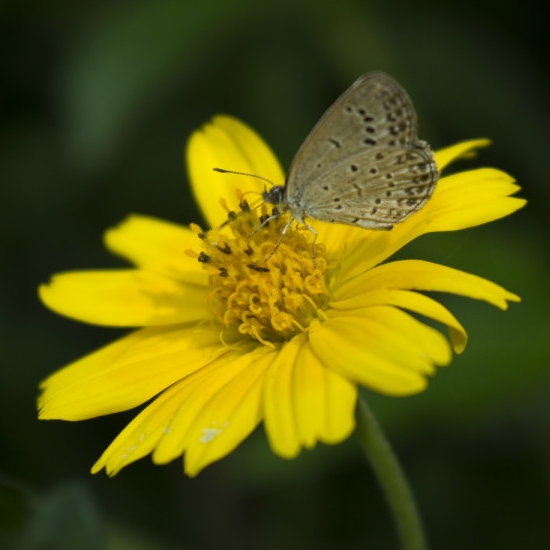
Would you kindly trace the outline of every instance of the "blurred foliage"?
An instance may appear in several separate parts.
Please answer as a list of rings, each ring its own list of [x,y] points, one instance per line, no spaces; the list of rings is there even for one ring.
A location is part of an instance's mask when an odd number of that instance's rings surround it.
[[[410,93],[419,113],[421,136],[437,147],[472,137],[491,137],[495,143],[477,159],[459,167],[494,165],[515,175],[530,205],[516,215],[488,226],[452,234],[425,236],[400,254],[428,259],[486,276],[522,296],[505,314],[483,304],[444,297],[470,333],[467,351],[437,375],[425,394],[402,400],[364,393],[395,446],[415,489],[433,548],[544,549],[550,547],[550,421],[549,398],[550,380],[548,211],[550,204],[548,149],[548,36],[545,19],[534,7],[496,2],[373,0],[249,2],[242,0],[83,2],[4,1],[0,6],[0,148],[2,273],[0,323],[2,342],[0,496],[2,543],[5,548],[387,548],[396,545],[383,501],[353,437],[337,447],[320,447],[289,462],[272,455],[260,430],[227,458],[190,480],[182,475],[180,462],[159,469],[143,459],[113,479],[88,475],[88,468],[134,412],[82,423],[37,423],[35,408],[38,381],[53,370],[118,337],[123,332],[82,325],[52,315],[38,303],[35,287],[56,271],[122,265],[102,250],[101,233],[133,211],[184,223],[201,220],[189,192],[181,155],[185,141],[194,129],[219,111],[236,115],[260,131],[287,165],[305,135],[332,101],[359,75],[377,67],[396,77]]]

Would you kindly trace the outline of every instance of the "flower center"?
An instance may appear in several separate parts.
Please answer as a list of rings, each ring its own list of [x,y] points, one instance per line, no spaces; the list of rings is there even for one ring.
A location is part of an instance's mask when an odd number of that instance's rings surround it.
[[[325,318],[323,311],[329,298],[325,285],[326,261],[324,247],[316,244],[313,251],[311,232],[290,225],[282,236],[290,217],[286,214],[279,215],[275,209],[270,219],[267,212],[267,206],[263,204],[260,216],[242,200],[239,213],[229,212],[227,221],[219,228],[204,232],[196,225],[191,226],[202,241],[202,252],[187,251],[201,263],[209,274],[209,284],[212,290],[207,299],[207,304],[212,316],[226,327],[234,327],[242,334],[247,335],[267,345],[285,340],[299,332],[307,331],[309,325],[314,318]]]

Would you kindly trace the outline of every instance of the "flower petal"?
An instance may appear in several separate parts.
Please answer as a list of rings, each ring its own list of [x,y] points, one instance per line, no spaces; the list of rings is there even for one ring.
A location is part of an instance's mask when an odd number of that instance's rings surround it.
[[[284,180],[284,173],[272,151],[257,133],[237,119],[226,115],[217,115],[211,122],[204,125],[201,130],[194,132],[188,143],[186,156],[190,182],[195,196],[210,227],[219,226],[227,217],[227,212],[215,197],[226,198],[232,210],[237,210],[236,190],[240,189],[260,193],[264,190],[265,183],[260,180],[240,175],[224,174],[212,171],[215,167],[252,174],[266,178],[275,184],[282,184]]]
[[[353,383],[324,365],[312,351],[306,334],[300,334],[284,345],[276,358],[271,364],[265,378],[263,401],[264,411],[264,426],[272,451],[284,458],[292,458],[299,454],[302,447],[313,448],[319,440],[330,445],[337,443],[348,437],[355,427],[354,411],[357,397],[357,388]]]
[[[181,406],[186,390],[179,384],[175,384],[160,395],[126,426],[126,427],[108,447],[92,467],[91,473],[95,474],[104,468],[109,476],[116,475],[121,469],[151,453],[166,432],[171,418]]]
[[[259,346],[246,355],[240,354],[216,362],[208,367],[208,373],[198,373],[185,382],[189,387],[189,391],[180,409],[170,423],[169,432],[163,437],[153,455],[154,462],[158,464],[166,463],[185,452],[185,471],[187,475],[194,476],[206,466],[231,452],[254,430],[261,420],[262,414],[261,402],[264,374],[276,355],[275,351],[268,347]]]
[[[315,353],[327,367],[378,392],[388,395],[410,395],[422,391],[426,386],[426,376],[434,374],[436,365],[445,366],[451,361],[451,353],[447,341],[438,331],[425,325],[397,308],[385,306],[373,306],[351,312],[330,310],[331,319],[323,323],[312,323],[310,330],[310,342]]]
[[[395,224],[391,231],[365,231],[362,239],[356,238],[348,244],[346,256],[340,264],[338,278],[332,282],[336,286],[379,264],[414,239],[423,234],[434,232],[457,230],[475,226],[495,220],[510,214],[526,205],[526,200],[509,196],[520,189],[511,177],[502,171],[487,168],[463,172],[442,178],[438,183],[434,194],[424,207],[402,223]]]
[[[190,257],[184,252],[188,249],[200,249],[197,235],[185,227],[151,217],[136,215],[132,215],[117,226],[106,231],[104,238],[105,243],[108,249],[128,260],[139,267],[186,282],[199,285],[205,285],[207,279],[203,271],[199,267],[196,259]]]
[[[366,292],[361,287],[358,294],[351,298],[330,302],[330,306],[334,309],[354,310],[374,305],[392,305],[424,316],[446,325],[448,330],[451,342],[456,353],[460,353],[465,349],[467,341],[467,334],[465,330],[455,317],[442,305],[428,296],[406,290],[402,290],[383,288]]]
[[[271,358],[272,350],[257,345],[255,350],[245,355],[241,350],[232,352],[220,362],[216,361],[171,387],[160,395],[131,422],[110,445],[92,468],[93,474],[105,467],[109,475],[113,475],[132,462],[152,452],[154,462],[158,464],[166,463],[185,453],[186,473],[192,477],[207,465],[231,452],[260,422],[260,410],[261,376]]]
[[[293,407],[293,386],[292,379],[294,367],[301,348],[307,341],[306,334],[299,334],[283,345],[275,359],[272,363],[266,376],[264,390],[264,426],[270,446],[275,453],[284,458],[292,458],[298,455],[301,449],[301,444],[299,439]]]
[[[87,271],[66,273],[54,275],[50,283],[39,286],[39,296],[45,305],[59,314],[88,323],[111,326],[132,327],[182,323],[201,320],[207,317],[205,301],[208,290],[206,286],[189,284],[152,272],[137,269],[133,270]]]
[[[520,190],[519,186],[514,183],[514,179],[504,172],[490,168],[483,168],[458,173],[441,179],[432,198],[418,216],[413,216],[409,229],[417,236],[425,233],[443,231],[452,231],[477,226],[506,216],[518,210],[526,204],[526,200],[510,196]]]
[[[488,139],[482,139],[469,140],[438,150],[434,154],[436,163],[440,172],[449,164],[455,160],[462,158],[472,158],[476,156],[477,152],[476,150],[480,148],[487,147],[492,142]]]
[[[133,419],[107,448],[92,467],[91,473],[95,474],[104,468],[109,476],[114,476],[123,468],[152,452],[168,428],[169,422],[175,412],[181,405],[180,395],[182,391],[180,384],[176,384],[157,397],[152,403]]]
[[[77,361],[48,377],[41,385],[43,392],[39,399],[40,418],[45,419],[81,420],[130,409],[143,403],[174,383],[226,353],[228,349],[220,345],[218,330],[208,327],[189,328],[173,327],[156,327],[137,331]]]
[[[456,294],[479,300],[485,301],[503,310],[508,309],[507,301],[519,302],[520,298],[502,287],[488,280],[469,273],[430,262],[418,260],[403,260],[377,266],[343,285],[333,293],[333,300],[337,302],[348,299],[355,299],[359,295],[373,290],[377,291],[382,288],[395,289],[411,289],[425,291],[438,291]]]
[[[311,346],[308,341],[301,349],[297,361],[294,366],[293,385],[291,396],[296,419],[295,423],[299,439],[302,445],[307,448],[313,448],[318,440],[331,445],[341,442],[349,436],[355,427],[355,417],[354,413],[357,397],[357,388],[354,384],[331,369],[325,367],[313,352]]]

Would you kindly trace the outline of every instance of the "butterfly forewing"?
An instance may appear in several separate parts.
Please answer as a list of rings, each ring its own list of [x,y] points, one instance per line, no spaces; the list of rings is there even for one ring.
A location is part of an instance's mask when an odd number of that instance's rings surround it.
[[[287,183],[288,196],[292,196],[295,186],[302,187],[304,181],[308,181],[323,173],[330,164],[343,155],[352,155],[377,146],[395,146],[413,142],[416,138],[416,117],[412,103],[404,90],[392,79],[383,73],[373,72],[358,78],[347,91],[343,93],[327,111],[310,133],[295,156],[290,168]]]

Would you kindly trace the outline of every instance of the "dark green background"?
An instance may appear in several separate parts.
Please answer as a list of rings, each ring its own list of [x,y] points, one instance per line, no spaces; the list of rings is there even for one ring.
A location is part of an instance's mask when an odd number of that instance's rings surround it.
[[[545,549],[550,547],[549,507],[550,461],[550,359],[548,210],[550,206],[548,39],[545,19],[529,2],[397,1],[244,2],[238,0],[95,2],[25,1],[0,3],[0,205],[2,378],[0,382],[0,517],[4,547],[25,549],[66,548],[394,548],[396,544],[383,499],[353,437],[337,447],[319,447],[287,462],[270,453],[261,429],[230,456],[190,480],[182,474],[181,460],[160,468],[143,459],[113,479],[88,473],[91,465],[134,412],[74,424],[36,421],[37,383],[48,374],[125,332],[82,325],[54,315],[40,305],[35,288],[55,271],[122,266],[102,248],[101,233],[133,211],[183,223],[201,220],[190,195],[181,155],[189,133],[217,112],[236,115],[260,131],[287,166],[305,135],[332,101],[359,75],[377,67],[396,77],[411,94],[419,114],[421,136],[437,148],[468,138],[491,137],[495,143],[477,159],[458,168],[492,165],[510,172],[521,184],[529,206],[510,218],[459,233],[425,236],[399,255],[427,259],[483,275],[522,296],[506,313],[466,299],[443,298],[469,330],[470,343],[465,353],[436,375],[425,394],[401,400],[364,393],[396,448],[417,495],[433,549]]]

